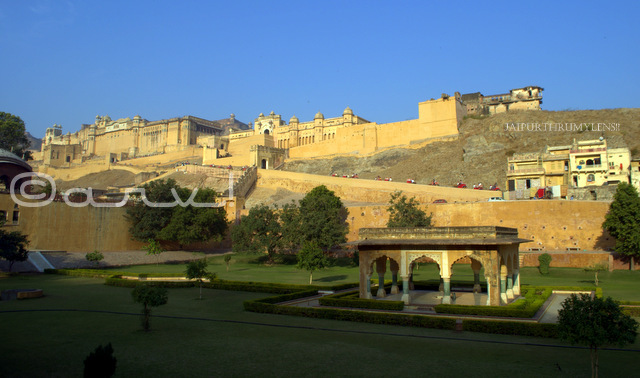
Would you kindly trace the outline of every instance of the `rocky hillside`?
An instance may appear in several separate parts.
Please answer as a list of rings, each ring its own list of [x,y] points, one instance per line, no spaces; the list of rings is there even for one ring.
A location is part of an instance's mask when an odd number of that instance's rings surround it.
[[[569,111],[529,111],[513,112],[484,117],[467,117],[461,125],[459,138],[455,141],[433,143],[418,149],[391,149],[368,157],[341,157],[287,162],[283,169],[291,171],[328,175],[334,172],[341,175],[357,173],[361,179],[372,179],[377,176],[390,177],[395,181],[413,179],[422,184],[428,183],[435,178],[441,185],[452,186],[461,179],[470,186],[481,182],[486,186],[497,182],[499,187],[505,187],[507,160],[515,152],[540,152],[547,146],[568,145],[575,139],[579,141],[605,137],[610,147],[630,147],[633,157],[640,157],[640,139],[636,137],[640,131],[640,108]],[[603,131],[605,126],[597,124],[619,124],[618,131]],[[576,131],[580,125],[589,123],[594,126],[582,127],[583,131]],[[534,124],[528,128],[519,124]]]

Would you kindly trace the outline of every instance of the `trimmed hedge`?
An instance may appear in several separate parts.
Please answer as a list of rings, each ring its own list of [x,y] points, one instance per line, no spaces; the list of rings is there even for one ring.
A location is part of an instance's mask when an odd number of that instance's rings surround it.
[[[319,303],[324,306],[337,307],[342,307],[385,310],[400,311],[404,310],[404,302],[400,301],[383,301],[372,299],[364,299],[358,298],[358,291],[351,291],[349,292],[329,295],[319,298]]]
[[[97,269],[45,269],[45,273],[50,274],[58,274],[62,275],[75,276],[101,278],[115,276],[149,277],[184,277],[184,273],[137,273],[111,270]]]
[[[488,333],[513,335],[530,336],[550,338],[557,338],[558,336],[557,325],[548,323],[531,323],[504,321],[465,319],[463,321],[463,330],[467,331]]]
[[[234,291],[262,292],[266,293],[285,294],[302,292],[306,293],[311,292],[315,296],[319,290],[334,290],[334,287],[326,287],[310,285],[281,284],[275,283],[255,282],[229,281],[216,279],[210,282],[203,282],[202,286],[205,288]],[[197,286],[197,281],[143,281],[124,279],[119,275],[109,276],[105,281],[106,285],[122,287],[134,287],[140,283],[144,283],[148,285],[169,288],[187,288]],[[341,288],[345,286],[349,287],[353,287],[357,284],[346,284],[336,285],[336,287]]]
[[[526,318],[532,318],[552,293],[552,287],[525,287],[521,289],[521,295],[525,300],[518,300],[505,306],[473,306],[449,304],[444,304],[436,305],[434,309],[438,313],[469,315],[494,316],[503,317]]]
[[[420,315],[398,314],[381,313],[352,310],[324,308],[284,306],[273,304],[288,300],[282,296],[277,296],[263,299],[244,301],[244,308],[245,310],[254,312],[301,316],[326,319],[351,321],[382,324],[421,327],[425,328],[448,329],[454,329],[457,320],[450,318],[439,318]]]
[[[640,307],[628,306],[621,306],[621,309],[624,314],[634,317],[640,317]]]

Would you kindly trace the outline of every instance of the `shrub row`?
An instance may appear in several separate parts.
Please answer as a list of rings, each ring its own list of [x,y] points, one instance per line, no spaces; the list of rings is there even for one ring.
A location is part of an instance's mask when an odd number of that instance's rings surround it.
[[[454,329],[456,320],[452,318],[441,318],[419,315],[397,314],[381,313],[329,308],[283,306],[274,304],[289,299],[283,299],[281,296],[262,299],[246,301],[244,303],[245,310],[254,312],[303,316],[313,318],[319,318],[337,320],[353,321],[370,323],[420,327],[442,329]]]
[[[317,290],[328,289],[336,290],[332,287],[325,287],[309,285],[280,284],[276,283],[254,282],[233,281],[221,280],[217,279],[210,282],[204,282],[202,286],[205,288],[235,291],[263,292],[267,293],[284,294],[296,293],[300,292],[307,293],[312,292],[307,296],[317,294]],[[119,275],[109,276],[105,281],[106,285],[122,287],[134,287],[142,282],[151,286],[155,286],[169,288],[186,288],[198,286],[198,282],[192,281],[143,281],[124,279]],[[336,287],[341,288],[345,286],[352,287],[357,284],[346,284],[336,285]]]
[[[621,306],[621,309],[624,314],[634,317],[640,317],[640,307]]]
[[[185,273],[140,273],[95,269],[45,269],[45,273],[50,274],[58,274],[62,275],[75,276],[100,278],[115,276],[149,277],[183,277]]]
[[[371,299],[364,299],[358,298],[358,291],[352,291],[350,292],[335,294],[324,296],[319,299],[319,303],[324,306],[337,307],[342,307],[385,310],[402,311],[404,307],[404,303],[401,301],[383,301]]]
[[[488,333],[513,335],[530,336],[550,338],[556,338],[558,337],[556,324],[544,323],[530,323],[506,321],[483,320],[469,319],[465,319],[463,322],[463,330],[467,331]]]

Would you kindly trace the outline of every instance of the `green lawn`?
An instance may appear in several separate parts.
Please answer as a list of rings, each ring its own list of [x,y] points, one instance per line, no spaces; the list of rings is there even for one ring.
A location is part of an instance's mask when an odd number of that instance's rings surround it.
[[[0,289],[17,288],[43,288],[46,298],[0,302],[0,330],[3,340],[0,344],[0,377],[81,376],[82,360],[99,344],[112,343],[118,360],[117,377],[204,376],[397,376],[413,375],[454,376],[587,376],[590,372],[588,350],[557,347],[567,345],[556,340],[421,329],[243,312],[242,301],[262,297],[267,294],[204,290],[204,300],[197,300],[198,288],[169,290],[169,304],[153,310],[155,315],[183,317],[189,318],[152,318],[152,332],[141,332],[138,316],[141,307],[131,301],[130,289],[105,286],[103,280],[52,275],[34,275],[0,279]],[[600,371],[603,376],[629,376],[640,367],[640,351],[628,349],[624,351],[600,351]],[[15,312],[25,310],[50,310],[54,309],[97,310],[123,313],[42,311],[38,312]]]
[[[233,256],[228,273],[222,256],[208,257],[208,270],[217,274],[218,278],[238,281],[275,282],[297,284],[307,284],[309,279],[309,273],[298,269],[293,265],[279,265],[267,266],[256,262],[254,258],[242,256]],[[541,275],[536,268],[521,268],[521,285],[594,286],[594,273],[575,268],[550,268],[550,274],[546,276]],[[605,296],[611,296],[617,300],[640,301],[640,272],[634,271],[617,270],[613,272],[599,272],[599,280]],[[337,266],[314,272],[314,285],[330,285],[355,282],[359,282],[359,272],[357,267],[349,266],[347,260],[340,260]],[[180,273],[185,272],[185,264],[177,264],[155,265],[151,264],[117,268],[118,271],[127,271],[141,273],[167,272]],[[421,264],[419,269],[414,269],[414,280],[434,280],[439,278],[436,264]],[[473,282],[473,272],[468,264],[453,264],[452,280]],[[388,267],[385,279],[390,281],[391,275]],[[481,270],[480,279],[484,283],[484,275]],[[374,272],[373,280],[377,280],[377,276]]]

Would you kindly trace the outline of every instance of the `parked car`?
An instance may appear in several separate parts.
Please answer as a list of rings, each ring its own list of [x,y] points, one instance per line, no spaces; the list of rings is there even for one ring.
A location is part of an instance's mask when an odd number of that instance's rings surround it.
[[[444,199],[436,199],[436,200],[432,202],[435,204],[446,203],[448,202]]]
[[[494,202],[505,201],[504,198],[500,197],[492,197],[487,200],[490,202]]]

